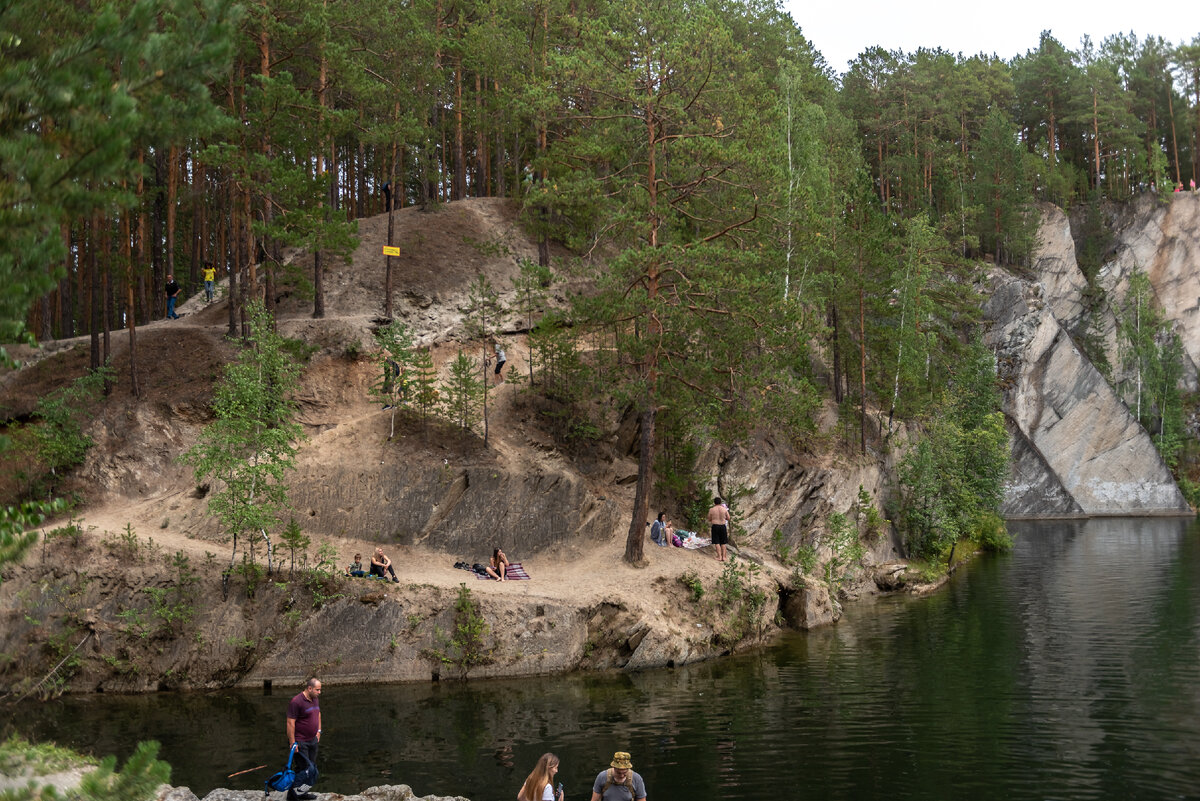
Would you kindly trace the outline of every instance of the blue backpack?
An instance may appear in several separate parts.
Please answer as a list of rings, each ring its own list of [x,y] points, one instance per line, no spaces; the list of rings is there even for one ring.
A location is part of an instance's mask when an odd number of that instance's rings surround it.
[[[289,752],[289,756],[285,769],[271,776],[265,783],[264,797],[272,790],[281,791],[286,791],[291,789],[295,782],[296,777],[295,773],[291,768],[293,758],[297,751],[297,745],[293,744]]]

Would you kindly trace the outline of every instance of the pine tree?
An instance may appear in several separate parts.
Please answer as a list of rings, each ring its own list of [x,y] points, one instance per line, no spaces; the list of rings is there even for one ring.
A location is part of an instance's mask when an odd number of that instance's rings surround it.
[[[228,0],[205,0],[201,2],[138,0],[121,8],[114,5],[92,7],[58,6],[52,9],[31,0],[16,0],[0,5],[0,93],[0,198],[0,228],[7,233],[0,243],[0,341],[12,342],[20,335],[31,299],[51,290],[61,276],[67,252],[60,226],[98,212],[128,207],[130,200],[121,183],[135,179],[140,163],[132,157],[135,141],[154,127],[155,116],[173,102],[175,109],[195,113],[200,127],[210,105],[206,83],[229,63],[233,9]]]
[[[378,372],[371,388],[371,395],[374,400],[383,404],[385,409],[390,409],[390,426],[389,441],[395,436],[395,418],[401,404],[411,404],[413,399],[410,395],[409,386],[416,363],[416,354],[411,333],[403,323],[393,321],[379,329],[374,336],[380,348],[373,357]]]
[[[504,313],[504,306],[497,293],[486,276],[479,274],[468,288],[467,315],[464,321],[470,337],[479,341],[481,349],[480,363],[482,371],[480,383],[484,432],[483,441],[487,447],[489,430],[488,399],[490,382],[488,369],[502,346],[495,338],[501,318]]]
[[[429,418],[439,410],[439,399],[438,378],[431,352],[427,347],[414,351],[409,383],[410,403],[417,411],[424,426],[428,426]]]
[[[513,283],[516,293],[514,310],[524,318],[527,334],[534,329],[534,315],[539,315],[545,310],[546,298],[553,278],[550,269],[523,257],[519,262],[520,273]],[[528,365],[530,385],[534,382],[534,361],[531,354]]]
[[[450,364],[449,373],[440,393],[443,412],[465,435],[471,430],[478,418],[479,406],[483,392],[482,384],[476,374],[478,368],[466,354],[460,350],[456,359]]]
[[[576,227],[602,232],[604,242],[617,249],[597,278],[598,294],[580,305],[575,317],[600,330],[613,332],[615,347],[598,353],[607,362],[592,369],[616,382],[612,391],[637,417],[640,433],[638,478],[624,559],[641,563],[653,481],[657,411],[679,393],[696,394],[712,425],[726,435],[742,429],[777,372],[764,368],[781,344],[774,336],[788,327],[775,318],[781,297],[774,257],[752,248],[767,223],[759,218],[760,198],[767,196],[781,145],[775,134],[771,79],[735,40],[750,31],[772,33],[771,12],[738,7],[748,20],[725,14],[723,8],[700,4],[681,17],[668,3],[607,6],[596,19],[584,23],[570,64],[577,83],[571,90],[569,133],[550,149],[554,163],[587,166],[549,175],[536,189]]]
[[[1036,218],[1031,212],[1029,191],[1025,168],[1025,154],[1017,141],[1012,123],[998,110],[993,110],[987,119],[974,152],[975,180],[971,186],[974,202],[980,211],[978,237],[981,249],[992,254],[1001,263],[1020,263],[1031,252]]]

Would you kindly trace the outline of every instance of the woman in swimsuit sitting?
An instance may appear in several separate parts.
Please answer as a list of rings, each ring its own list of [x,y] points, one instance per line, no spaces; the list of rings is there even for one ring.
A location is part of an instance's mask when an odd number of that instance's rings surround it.
[[[500,581],[506,581],[506,575],[509,561],[501,548],[496,548],[493,553],[486,568],[487,574],[493,578]]]

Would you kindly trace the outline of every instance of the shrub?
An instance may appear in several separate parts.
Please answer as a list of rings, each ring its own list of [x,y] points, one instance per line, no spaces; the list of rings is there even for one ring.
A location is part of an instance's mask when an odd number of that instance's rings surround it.
[[[705,591],[702,583],[699,577],[694,570],[689,570],[679,576],[678,581],[691,592],[693,602],[698,602],[703,598]]]
[[[1007,530],[1003,519],[997,514],[990,512],[985,512],[977,516],[974,522],[974,535],[981,547],[988,551],[999,552],[1006,552],[1011,550],[1013,546],[1013,539]]]
[[[465,678],[471,667],[490,663],[491,659],[490,651],[486,649],[484,640],[490,628],[482,614],[479,604],[464,583],[460,585],[454,606],[454,634],[448,638],[440,632],[437,632],[443,648],[426,650],[427,655],[443,663],[457,666],[461,677]]]

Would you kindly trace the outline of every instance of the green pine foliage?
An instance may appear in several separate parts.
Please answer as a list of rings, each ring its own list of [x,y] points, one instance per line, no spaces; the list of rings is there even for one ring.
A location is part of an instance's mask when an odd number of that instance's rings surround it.
[[[157,759],[160,745],[153,741],[140,742],[124,765],[118,771],[115,757],[107,757],[97,763],[94,759],[51,744],[32,744],[14,735],[0,743],[0,773],[10,776],[26,773],[34,776],[27,785],[0,791],[0,797],[6,801],[53,801],[58,798],[74,801],[149,801],[155,797],[159,788],[170,781],[171,765]],[[83,775],[79,786],[60,795],[52,786],[40,784],[37,777],[60,771],[81,768],[93,768]]]
[[[581,400],[591,392],[591,386],[587,380],[591,373],[583,361],[576,333],[560,313],[550,312],[542,317],[535,325],[529,335],[531,363],[536,365],[536,379],[533,383],[542,395],[569,405]]]
[[[162,785],[169,782],[171,771],[170,765],[157,759],[160,745],[153,741],[140,742],[120,771],[116,770],[116,758],[112,756],[103,759],[97,769],[86,774],[81,780],[78,793],[83,801],[147,801],[155,797],[157,789]]]
[[[62,513],[66,508],[65,502],[59,498],[51,501],[29,501],[16,505],[0,506],[0,566],[20,560],[24,555],[38,540],[37,532],[31,530],[41,525],[48,518]]]
[[[455,360],[450,363],[448,374],[440,394],[443,415],[449,419],[464,434],[468,434],[479,420],[483,388],[478,376],[478,367],[472,359],[460,350]]]
[[[418,414],[422,424],[427,425],[432,417],[438,412],[440,392],[437,372],[430,349],[422,348],[413,352],[411,376],[409,380],[410,405]]]
[[[375,332],[375,339],[380,348],[374,353],[372,361],[378,371],[370,388],[371,398],[390,409],[390,427],[389,440],[395,436],[395,419],[400,406],[410,406],[415,400],[408,389],[416,366],[417,357],[412,336],[405,325],[397,321],[392,321]]]
[[[301,567],[304,567],[307,561],[307,550],[311,543],[311,539],[304,533],[294,517],[289,520],[282,533],[280,539],[281,544],[289,550],[289,572],[295,572],[298,552],[300,555]]]
[[[482,369],[478,385],[481,391],[483,431],[483,444],[487,447],[489,435],[489,424],[488,403],[491,381],[489,368],[498,358],[497,348],[504,348],[503,343],[495,337],[506,309],[497,291],[485,275],[479,273],[468,288],[466,316],[464,322],[469,336],[478,341],[481,351],[480,364]]]
[[[547,298],[553,279],[553,273],[549,268],[529,259],[522,258],[518,261],[520,272],[514,283],[516,295],[513,309],[523,320],[526,332],[533,332],[536,316],[539,320],[546,309]],[[530,386],[534,384],[535,361],[531,356],[528,365]]]
[[[132,202],[120,186],[135,179],[141,166],[129,156],[136,145],[152,137],[165,144],[182,133],[169,128],[171,121],[187,118],[189,136],[208,133],[216,119],[207,84],[222,75],[231,63],[233,23],[238,16],[229,0],[138,0],[118,6],[111,4],[46,6],[33,0],[16,0],[0,5],[0,198],[0,228],[7,233],[0,245],[0,341],[11,342],[21,333],[30,301],[53,289],[63,273],[67,247],[60,226],[84,219],[93,212],[116,214]]]

